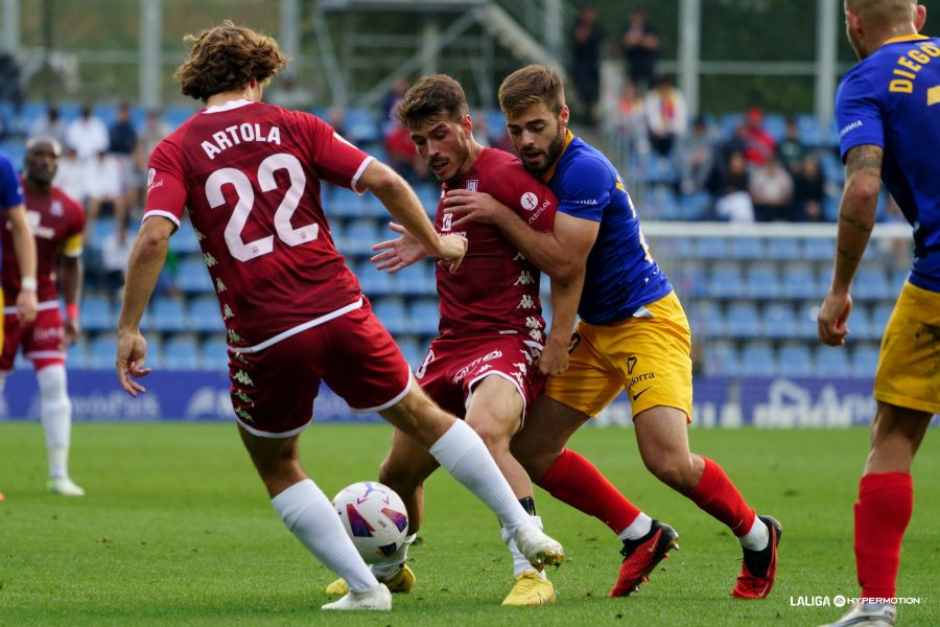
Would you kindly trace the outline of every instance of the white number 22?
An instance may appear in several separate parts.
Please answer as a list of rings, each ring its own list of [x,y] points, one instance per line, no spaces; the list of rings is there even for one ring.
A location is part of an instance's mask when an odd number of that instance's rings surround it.
[[[224,237],[230,253],[234,258],[244,262],[269,253],[273,250],[273,236],[268,236],[249,242],[243,240],[241,235],[254,204],[254,192],[250,180],[242,171],[235,168],[222,168],[213,172],[206,181],[206,194],[211,208],[218,208],[225,203],[223,188],[228,183],[234,187],[237,197],[236,205],[224,231]],[[298,228],[291,227],[291,220],[301,199],[305,188],[306,178],[302,165],[294,156],[287,153],[278,153],[266,157],[259,166],[258,181],[262,193],[278,189],[274,174],[279,170],[287,170],[290,186],[274,214],[274,226],[279,239],[289,246],[295,246],[318,239],[319,226],[315,223]]]

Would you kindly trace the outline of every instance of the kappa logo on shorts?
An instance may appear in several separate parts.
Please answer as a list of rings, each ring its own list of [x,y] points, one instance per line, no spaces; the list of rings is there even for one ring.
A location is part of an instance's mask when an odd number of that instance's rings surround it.
[[[248,374],[243,370],[238,370],[233,377],[234,380],[243,385],[251,387],[254,387],[254,383]]]
[[[634,355],[630,355],[627,359],[627,363],[628,375],[632,375],[638,361],[637,357]]]

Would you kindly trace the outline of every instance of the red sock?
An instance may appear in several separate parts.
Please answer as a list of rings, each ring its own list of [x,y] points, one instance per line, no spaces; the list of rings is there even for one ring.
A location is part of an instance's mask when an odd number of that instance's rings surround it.
[[[736,536],[740,537],[749,532],[756,516],[755,512],[748,505],[722,468],[715,461],[704,457],[705,467],[701,478],[698,484],[688,496],[702,509],[729,527]]]
[[[859,484],[859,499],[854,506],[855,518],[855,550],[858,579],[862,589],[862,596],[866,598],[894,598],[896,578],[899,567],[902,538],[912,515],[913,503],[913,482],[909,473],[893,472],[864,475]]]
[[[633,522],[640,512],[591,462],[573,451],[565,449],[537,483],[556,498],[581,511],[597,518],[607,525],[615,534],[619,534]]]

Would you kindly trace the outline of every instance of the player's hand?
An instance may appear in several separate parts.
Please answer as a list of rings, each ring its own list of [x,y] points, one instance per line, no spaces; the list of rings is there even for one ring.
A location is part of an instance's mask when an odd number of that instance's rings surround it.
[[[470,221],[493,224],[497,222],[502,214],[506,210],[504,206],[487,193],[481,192],[475,192],[463,189],[448,191],[443,201],[444,209],[454,214],[453,229]]]
[[[545,375],[559,375],[563,373],[568,369],[569,363],[569,343],[560,340],[554,339],[550,336],[540,357],[538,365],[541,373]]]
[[[35,318],[37,314],[37,306],[38,308],[36,293],[34,290],[21,290],[18,295],[16,303],[17,312],[20,322],[26,324],[31,323]]]
[[[448,234],[439,236],[439,249],[436,255],[444,266],[452,273],[456,272],[459,268],[468,250],[468,241],[465,236],[456,234]]]
[[[118,377],[122,387],[132,396],[136,397],[140,393],[147,389],[133,380],[150,374],[151,370],[143,366],[147,351],[147,342],[137,329],[133,331],[123,331],[119,332],[117,357],[116,366]]]
[[[429,255],[420,242],[409,233],[402,225],[392,222],[389,226],[390,230],[400,234],[399,238],[378,243],[372,246],[372,250],[377,253],[369,260],[375,265],[377,269],[394,273],[417,262]]]
[[[64,332],[63,349],[67,349],[71,345],[78,340],[81,330],[79,321],[75,319],[68,319],[64,324]]]
[[[826,296],[819,310],[817,318],[819,338],[825,344],[831,346],[838,346],[843,345],[848,334],[847,320],[851,312],[853,303],[851,295],[847,292],[840,293],[830,290]]]

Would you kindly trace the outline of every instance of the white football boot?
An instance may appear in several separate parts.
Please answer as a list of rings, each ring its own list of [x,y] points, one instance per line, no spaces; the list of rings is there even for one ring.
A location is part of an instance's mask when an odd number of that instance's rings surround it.
[[[390,611],[392,608],[392,599],[391,594],[385,584],[379,583],[377,586],[369,590],[362,592],[349,591],[345,596],[334,602],[323,605],[321,610],[357,610],[380,611]]]
[[[81,487],[76,484],[68,477],[51,478],[47,483],[47,488],[51,493],[66,496],[84,496],[85,492]]]
[[[547,565],[560,565],[565,559],[564,549],[561,544],[547,535],[534,524],[528,524],[515,529],[514,539],[518,548],[534,567],[541,571]]]
[[[896,623],[897,608],[890,604],[866,603],[859,603],[837,621],[820,627],[893,627]]]

